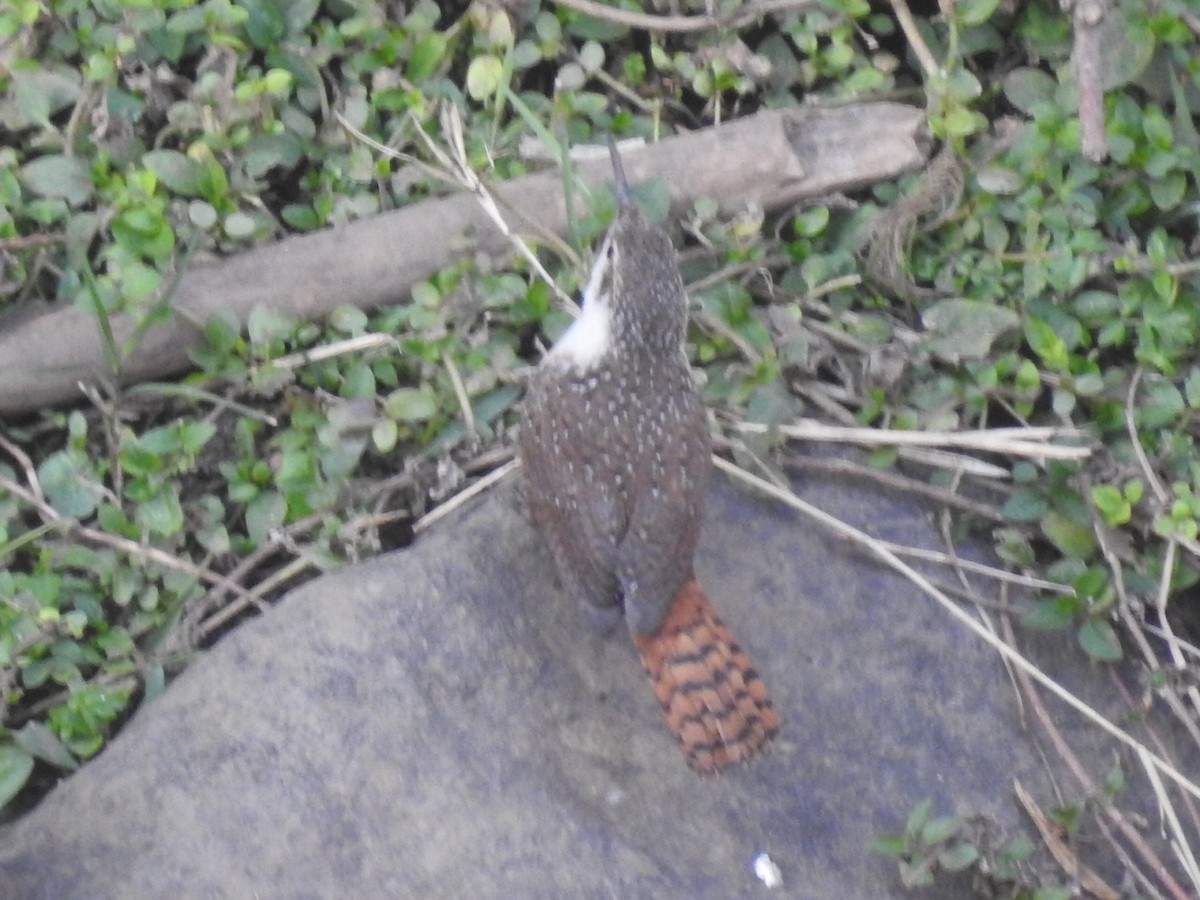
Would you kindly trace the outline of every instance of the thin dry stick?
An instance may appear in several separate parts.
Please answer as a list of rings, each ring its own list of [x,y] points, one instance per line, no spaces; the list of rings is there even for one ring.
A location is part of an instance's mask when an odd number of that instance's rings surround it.
[[[890,0],[891,5],[907,41],[920,63],[927,79],[940,73],[940,68],[918,30],[909,8],[905,0]]]
[[[926,497],[937,503],[952,507],[992,522],[1005,523],[1010,520],[992,507],[934,485],[908,477],[892,470],[875,468],[861,465],[849,460],[792,455],[782,461],[785,469],[814,470],[849,475],[859,480],[868,479],[892,488]]]
[[[368,350],[382,348],[399,348],[399,341],[392,335],[381,333],[369,333],[342,340],[327,345],[323,345],[271,360],[270,365],[277,368],[292,369],[352,353],[360,353]]]
[[[413,155],[404,153],[386,145],[367,135],[353,125],[338,111],[334,109],[333,113],[339,123],[355,138],[388,158],[395,159],[418,167],[429,176],[448,185],[459,187],[461,182],[446,172],[428,164]]]
[[[1142,377],[1142,369],[1139,365],[1134,371],[1127,390],[1124,417],[1127,433],[1141,470],[1159,503],[1163,504],[1167,503],[1169,496],[1148,459],[1142,446],[1135,420],[1136,393]]]
[[[736,28],[772,13],[796,12],[820,5],[812,0],[762,0],[756,3],[750,3],[728,16],[658,16],[619,8],[591,0],[555,0],[556,4],[601,20],[638,29],[663,32],[685,33],[724,28]]]
[[[1171,845],[1181,865],[1196,891],[1200,896],[1200,870],[1172,802],[1151,762],[1147,760],[1139,752],[1139,760],[1145,769],[1159,803],[1160,809],[1168,824],[1172,837]]]
[[[1026,698],[1058,752],[1086,793],[1093,797],[1098,795],[1095,785],[1042,703],[1041,697],[1033,687],[1028,676],[1036,674],[1038,680],[1048,687],[1052,682],[1035,669],[1018,666],[1017,674]],[[1115,826],[1146,863],[1152,868],[1161,885],[1177,900],[1189,900],[1187,893],[1166,869],[1160,858],[1146,842],[1140,833],[1114,805],[1106,805],[1101,808],[1105,818]],[[1015,640],[1009,618],[1003,617],[1004,640],[1011,643]],[[1122,732],[1122,740],[1140,753],[1145,747]],[[1163,772],[1163,760],[1147,751],[1148,762]],[[1193,785],[1185,780],[1179,780],[1179,784],[1195,795],[1200,796]],[[1120,730],[1110,725],[1112,734]]]
[[[934,599],[946,611],[1015,666],[1121,743],[1138,750],[1145,750],[1160,771],[1194,796],[1200,799],[1200,787],[1165,760],[1153,754],[1124,730],[1118,727],[1040,670],[1010,644],[995,637],[928,580],[874,538],[795,496],[792,492],[781,489],[743,470],[719,457],[713,456],[714,465],[734,478],[752,486],[839,534],[864,546]]]
[[[203,637],[207,637],[216,628],[204,618],[210,609],[218,606],[228,592],[217,587],[191,605],[185,617],[183,626],[177,632],[186,636],[194,629]],[[237,583],[244,579],[265,560],[280,549],[279,542],[269,539],[240,561],[230,572],[227,578]],[[310,515],[286,527],[285,531],[289,538],[293,538],[324,522],[328,517],[328,511],[322,511]],[[259,594],[246,588],[238,602],[238,612],[260,602]]]
[[[1091,777],[1067,742],[1042,702],[1042,697],[1034,688],[1023,667],[1017,673],[1027,700],[1058,753],[1089,797],[1098,797],[1099,793]],[[1169,872],[1158,855],[1114,804],[1102,805],[1103,819],[1112,823],[1152,870],[1162,886],[1178,900],[1188,900],[1188,894]],[[1006,615],[1002,620],[1005,641],[1014,643],[1013,626]],[[1125,742],[1140,752],[1142,745],[1130,738]],[[1160,768],[1162,761],[1156,756],[1150,756],[1153,765]],[[1189,786],[1185,782],[1179,784]]]
[[[67,237],[57,234],[35,234],[0,238],[0,252],[13,251],[65,243]]]
[[[1111,582],[1118,596],[1116,610],[1118,615],[1149,668],[1154,673],[1162,672],[1162,664],[1143,632],[1147,625],[1133,614],[1133,603],[1126,590],[1122,562],[1110,542],[1107,530],[1101,523],[1101,518],[1089,498],[1089,506],[1092,512],[1093,531],[1102,554],[1111,571]],[[1183,702],[1169,685],[1161,690],[1160,695],[1172,712],[1188,731],[1195,743],[1200,747],[1200,727],[1184,706]],[[1168,555],[1171,565],[1164,565],[1164,584],[1169,584],[1173,558],[1174,540],[1168,546]],[[1177,638],[1174,642],[1178,648],[1180,644]]]
[[[1110,6],[1107,0],[1074,0],[1063,7],[1068,9],[1073,5],[1073,27],[1074,39],[1072,56],[1077,86],[1081,150],[1084,157],[1093,162],[1102,162],[1108,153],[1104,112],[1104,70],[1102,38],[1102,24]]]
[[[520,467],[520,459],[514,459],[457,494],[418,520],[413,526],[413,534],[418,534],[426,530],[435,523],[479,494],[506,478]]]
[[[498,205],[478,176],[466,162],[465,146],[461,144],[461,123],[455,111],[445,115],[443,123],[452,136],[452,142],[460,153],[458,162],[453,161],[432,139],[415,116],[409,116],[417,132],[444,170],[430,166],[411,156],[397,151],[369,137],[349,123],[340,113],[335,113],[341,125],[355,137],[385,156],[417,164],[440,180],[458,187],[464,187],[476,194],[481,206],[497,227],[510,241],[536,272],[556,294],[569,310],[577,310],[577,306],[557,285],[525,242],[510,229],[499,210]],[[453,139],[455,131],[458,139]]]
[[[983,575],[999,581],[1013,583],[1032,589],[1054,591],[1073,597],[1076,593],[1073,586],[1010,572],[996,567],[953,556],[941,551],[934,551],[916,547],[911,547],[881,540],[880,544],[898,555],[935,562],[947,566]]]
[[[1011,479],[1011,471],[964,454],[928,447],[898,447],[897,455],[908,461],[993,481],[1006,480]]]
[[[1167,614],[1167,606],[1170,594],[1170,587],[1175,568],[1175,561],[1177,541],[1168,538],[1156,600],[1156,608],[1161,626],[1174,666],[1177,670],[1187,670],[1187,664],[1178,640],[1174,632]],[[1195,709],[1200,712],[1200,692],[1195,685],[1189,687],[1187,692]]]
[[[68,534],[96,544],[111,547],[132,557],[155,563],[185,573],[198,580],[243,595],[248,593],[245,589],[231,581],[226,577],[154,547],[142,545],[129,539],[97,530],[60,514],[51,506],[7,477],[0,476],[0,487],[34,508],[45,522],[50,523]]]
[[[1127,432],[1141,471],[1149,484],[1159,504],[1165,505],[1169,503],[1170,497],[1144,451],[1136,425],[1134,412],[1136,399],[1136,392],[1142,376],[1142,369],[1137,366],[1131,379],[1127,394],[1124,416]],[[1195,556],[1200,559],[1200,544],[1194,539],[1186,539],[1176,534],[1173,539]]]
[[[255,586],[249,598],[240,598],[204,620],[200,629],[203,636],[207,637],[252,605],[261,603],[263,598],[279,586],[296,577],[307,569],[316,567],[315,563],[302,555],[291,560],[282,568]]]
[[[457,366],[449,353],[444,353],[442,358],[451,381],[463,417],[465,429],[469,435],[476,435],[476,424],[469,396]]]
[[[497,202],[476,172],[471,168],[466,151],[461,118],[456,107],[448,104],[443,107],[442,127],[455,154],[453,159],[431,138],[413,114],[409,115],[427,148],[447,170],[453,172],[459,179],[462,186],[474,193],[481,207],[502,234],[506,236],[516,249],[570,311],[578,313],[578,305],[562,291],[523,239],[512,231],[500,210]]]
[[[1013,781],[1014,790],[1020,802],[1035,825],[1044,842],[1060,866],[1070,877],[1079,881],[1081,887],[1100,900],[1121,900],[1121,895],[1081,861],[1060,836],[1060,826],[1052,822],[1041,809],[1033,797],[1017,779]]]
[[[1182,651],[1194,659],[1200,662],[1200,648],[1184,639],[1176,637],[1176,641]],[[1160,638],[1165,640],[1165,632],[1160,628],[1149,623],[1141,623],[1142,628]]]
[[[1141,706],[1132,696],[1124,683],[1113,670],[1109,668],[1109,675],[1111,680],[1127,706],[1130,710],[1137,711]],[[1200,816],[1193,798],[1185,794],[1181,794],[1181,799],[1187,811],[1195,834],[1200,835]],[[1164,758],[1168,757],[1169,753],[1157,731],[1143,718],[1141,723],[1144,731]]]
[[[1085,438],[1086,434],[1076,429],[1049,427],[1022,427],[989,429],[985,431],[957,432],[914,431],[836,426],[802,418],[796,424],[772,426],[756,423],[742,423],[736,428],[749,433],[764,433],[773,428],[788,437],[800,440],[815,440],[851,443],[869,446],[904,446],[964,448],[1009,455],[1058,459],[1085,459],[1092,454],[1091,448],[1048,444],[1042,442],[1055,438]]]

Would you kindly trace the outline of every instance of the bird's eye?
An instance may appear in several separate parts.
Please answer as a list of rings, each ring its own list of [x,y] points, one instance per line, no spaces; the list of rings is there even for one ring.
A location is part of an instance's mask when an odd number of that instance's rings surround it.
[[[607,258],[610,260],[614,259],[616,254],[616,249],[615,242],[610,241],[607,245],[605,251]]]

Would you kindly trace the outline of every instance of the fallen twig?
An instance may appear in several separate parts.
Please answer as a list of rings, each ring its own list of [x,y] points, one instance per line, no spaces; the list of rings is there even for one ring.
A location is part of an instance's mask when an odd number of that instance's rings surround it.
[[[1087,434],[1076,429],[1049,427],[1022,427],[989,429],[984,431],[950,432],[911,431],[830,425],[812,420],[801,420],[794,424],[773,426],[747,422],[735,424],[734,428],[745,433],[764,434],[774,430],[787,437],[802,440],[850,443],[869,446],[903,446],[964,448],[1015,456],[1055,459],[1076,460],[1088,458],[1093,452],[1087,447],[1044,443],[1055,438],[1084,439]]]
[[[1022,672],[1038,682],[1090,721],[1125,745],[1146,753],[1158,770],[1194,796],[1200,799],[1200,787],[1167,761],[1152,753],[1126,731],[1114,724],[1043,672],[1012,646],[993,635],[923,576],[874,538],[801,499],[791,492],[771,484],[718,457],[713,457],[714,464],[728,475],[752,486],[844,537],[848,538],[865,547],[931,597],[953,617],[979,637]]]

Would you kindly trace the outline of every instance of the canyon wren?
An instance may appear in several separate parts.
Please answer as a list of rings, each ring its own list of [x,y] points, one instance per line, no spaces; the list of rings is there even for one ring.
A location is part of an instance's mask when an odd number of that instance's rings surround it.
[[[673,246],[666,229],[650,221],[633,202],[615,146],[610,140],[617,208],[583,293],[582,313],[544,358],[528,383],[519,434],[526,500],[532,521],[550,548],[563,587],[609,628],[623,617],[673,733],[692,769],[711,774],[764,748],[779,730],[779,719],[761,679],[695,579],[694,558],[711,464],[707,418],[683,348],[689,307]]]

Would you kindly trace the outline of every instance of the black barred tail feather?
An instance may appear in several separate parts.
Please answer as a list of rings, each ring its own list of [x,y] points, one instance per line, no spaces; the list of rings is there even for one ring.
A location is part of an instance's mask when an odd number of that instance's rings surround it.
[[[670,728],[675,735],[690,767],[701,774],[713,774],[733,763],[748,759],[765,748],[778,732],[780,721],[763,681],[715,611],[700,585],[692,578],[678,592],[659,631],[651,636],[635,636],[634,640]]]

